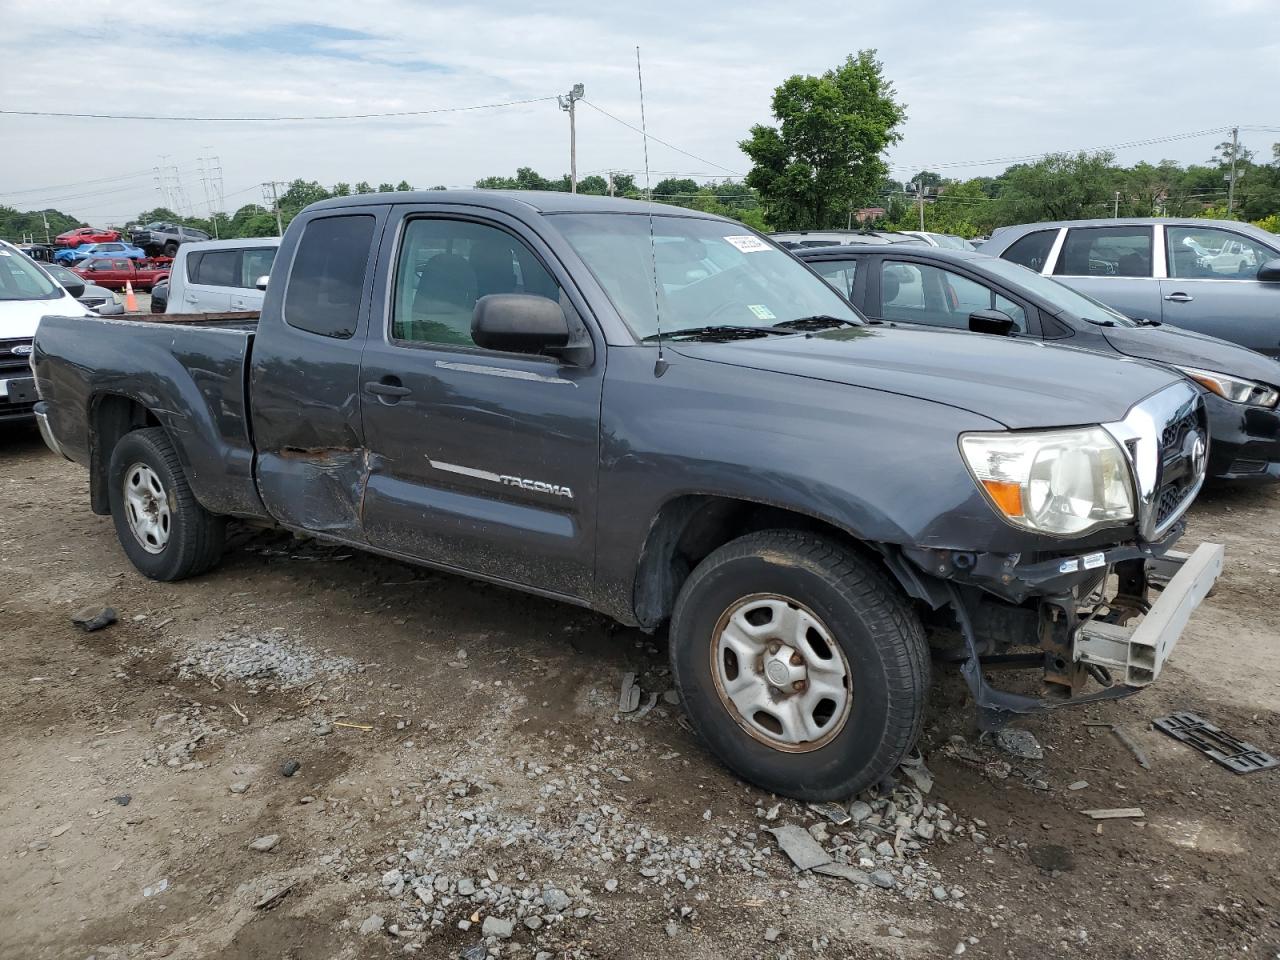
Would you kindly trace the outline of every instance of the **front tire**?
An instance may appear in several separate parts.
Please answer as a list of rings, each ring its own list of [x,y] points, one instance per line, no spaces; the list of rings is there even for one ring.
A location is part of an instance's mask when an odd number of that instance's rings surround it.
[[[717,757],[738,775],[774,793],[811,801],[845,799],[889,775],[914,745],[923,723],[929,677],[928,647],[919,620],[897,589],[869,562],[831,539],[798,531],[774,530],[747,535],[712,552],[690,575],[677,598],[670,629],[671,662],[677,688],[697,730]]]
[[[163,254],[165,257],[172,258],[176,257],[178,250],[178,244],[172,241],[165,244],[163,248]]]
[[[225,519],[208,512],[198,503],[191,492],[176,451],[163,428],[155,427],[130,432],[119,440],[110,459],[108,485],[110,508],[119,541],[133,565],[147,577],[161,581],[176,581],[200,574],[218,564],[225,540]]]

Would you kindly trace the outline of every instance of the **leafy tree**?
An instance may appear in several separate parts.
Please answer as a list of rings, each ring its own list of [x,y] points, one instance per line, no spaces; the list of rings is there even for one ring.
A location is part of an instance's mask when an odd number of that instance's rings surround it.
[[[605,195],[608,191],[608,182],[604,177],[597,175],[592,175],[580,179],[578,183],[578,192],[585,194]]]
[[[652,187],[652,195],[655,200],[674,203],[681,205],[687,205],[684,201],[697,194],[700,188],[696,181],[686,178],[664,178]]]
[[[48,221],[47,237],[51,240],[58,234],[78,227],[87,225],[71,216],[52,209],[41,211],[20,212],[16,208],[0,205],[0,237],[15,241],[30,239],[43,242],[46,238],[45,217]]]
[[[384,182],[379,184],[376,192],[382,193],[393,192],[395,191],[395,187],[392,183]]]
[[[926,188],[926,193],[931,192],[930,188],[936,188],[944,182],[944,178],[939,173],[928,171],[921,171],[910,178],[910,183],[922,185]]]
[[[774,91],[771,110],[778,126],[755,125],[740,146],[754,163],[745,184],[760,191],[768,220],[779,229],[827,228],[843,225],[849,210],[866,205],[888,172],[882,156],[887,147],[902,138],[898,130],[906,115],[873,50],[864,50],[821,76],[792,76]]]
[[[358,195],[367,194],[375,192],[374,188],[366,181],[361,181],[354,185],[354,193]]]
[[[401,180],[394,189],[398,192],[406,192],[413,191],[415,188],[405,180]]]
[[[1052,154],[1031,164],[1018,164],[1005,171],[1001,178],[1003,182],[996,207],[996,219],[1002,223],[1024,223],[1045,220],[1076,219],[1103,216],[1110,213],[1115,181],[1112,164],[1113,155],[1104,151],[1094,153]]]
[[[620,197],[633,197],[638,196],[640,192],[635,183],[635,179],[633,175],[625,174],[614,174],[612,178],[614,195]]]
[[[339,182],[332,187],[331,195],[335,197],[345,197],[351,195],[351,189],[350,184],[343,182]]]
[[[299,178],[291,181],[284,194],[279,196],[279,205],[283,214],[290,219],[308,205],[329,198],[331,195],[328,190],[316,181],[306,181]]]

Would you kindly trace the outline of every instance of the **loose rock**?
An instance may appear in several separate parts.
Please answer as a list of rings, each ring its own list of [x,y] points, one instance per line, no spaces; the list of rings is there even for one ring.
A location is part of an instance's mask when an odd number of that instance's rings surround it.
[[[259,837],[253,840],[249,845],[249,849],[259,852],[268,852],[274,849],[278,844],[280,840],[279,835],[272,834]]]
[[[72,623],[80,628],[85,632],[95,632],[116,623],[118,618],[115,610],[110,607],[86,607],[76,612],[72,618]]]

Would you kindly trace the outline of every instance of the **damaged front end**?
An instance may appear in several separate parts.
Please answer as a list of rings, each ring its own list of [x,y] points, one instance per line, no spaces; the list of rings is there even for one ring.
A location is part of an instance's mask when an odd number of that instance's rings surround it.
[[[1074,552],[1061,540],[1058,548],[1009,553],[904,547],[888,563],[908,591],[939,613],[949,612],[963,642],[942,656],[958,664],[975,699],[983,729],[997,729],[1014,716],[1131,695],[1156,680],[1194,610],[1210,592],[1222,570],[1223,547],[1204,543],[1188,555],[1171,550],[1183,531],[1182,517],[1203,484],[1207,458],[1204,403],[1188,388],[1170,388],[1134,407],[1123,422],[1102,425],[1125,456],[1136,499],[1128,541]],[[1038,695],[1011,692],[991,686],[985,673],[1000,668],[1039,668],[1044,679]]]

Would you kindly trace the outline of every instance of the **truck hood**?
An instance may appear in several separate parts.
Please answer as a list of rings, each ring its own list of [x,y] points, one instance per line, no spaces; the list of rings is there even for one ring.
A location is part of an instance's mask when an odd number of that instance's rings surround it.
[[[93,315],[64,291],[64,295],[57,299],[35,300],[0,300],[0,339],[32,339],[40,320],[44,315],[81,316]]]
[[[679,353],[711,361],[866,388],[927,400],[976,413],[1013,429],[1089,424],[1121,420],[1132,405],[1181,378],[1177,374],[1146,363],[1033,341],[939,331],[891,329],[869,326],[825,331],[812,336],[794,335],[719,343],[680,342],[675,348]]]
[[[1272,386],[1280,386],[1280,363],[1248,348],[1197,332],[1162,324],[1158,326],[1124,327],[1105,327],[1102,332],[1109,344],[1117,351],[1128,356],[1162,363],[1196,367],[1204,370],[1256,380]]]

